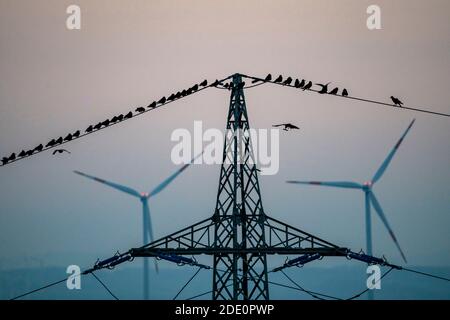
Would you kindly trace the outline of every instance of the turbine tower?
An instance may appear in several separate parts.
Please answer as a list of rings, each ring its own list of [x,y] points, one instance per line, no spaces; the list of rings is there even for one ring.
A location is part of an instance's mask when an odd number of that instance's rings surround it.
[[[164,189],[196,159],[200,155],[192,159],[190,163],[184,165],[150,192],[139,192],[129,187],[112,182],[78,171],[73,171],[77,174],[90,179],[101,183],[128,194],[138,198],[142,204],[143,237],[143,244],[154,241],[150,210],[148,202],[150,198],[154,197]],[[144,300],[149,300],[149,272],[148,259],[143,259],[143,292]],[[156,273],[159,271],[156,258],[154,261]]]
[[[399,147],[416,120],[414,119],[403,134],[376,172],[372,179],[361,184],[355,182],[341,181],[332,181],[328,182],[316,181],[301,181],[291,180],[286,183],[314,185],[352,189],[358,189],[364,191],[365,203],[366,238],[366,248],[368,256],[372,256],[372,239],[371,216],[371,205],[385,226],[399,251],[404,261],[407,262],[404,254],[382,208],[377,199],[373,191],[373,186],[383,175]],[[372,289],[369,292],[369,299],[373,298]]]

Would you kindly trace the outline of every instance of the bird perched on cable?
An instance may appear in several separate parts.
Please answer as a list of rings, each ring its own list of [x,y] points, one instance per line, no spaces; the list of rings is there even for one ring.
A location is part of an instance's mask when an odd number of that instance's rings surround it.
[[[10,161],[12,161],[16,159],[16,154],[14,153],[12,153],[8,159]]]
[[[80,130],[78,130],[74,133],[73,134],[73,138],[78,138],[80,135]]]
[[[117,121],[122,121],[124,117],[123,114],[121,114],[117,116]]]
[[[32,150],[28,150],[26,153],[26,156],[31,156],[34,152],[34,150],[30,149]]]
[[[397,98],[393,96],[390,97],[392,101],[396,106],[401,107],[403,104],[404,103]]]
[[[145,111],[145,108],[141,107],[138,107],[138,109],[137,107],[135,111],[137,112],[141,112],[140,113]]]
[[[124,118],[124,119],[128,119],[132,118],[133,115],[131,111],[125,115]]]
[[[50,147],[56,144],[56,143],[55,139],[53,139],[47,143],[46,146],[46,147]]]
[[[294,86],[296,88],[300,88],[300,83],[299,79],[295,79]]]
[[[63,138],[61,137],[59,137],[55,142],[55,144],[61,144],[63,142]]]
[[[58,154],[56,153],[60,154],[64,152],[71,154],[71,152],[65,149],[55,149],[52,154],[53,155]]]
[[[84,131],[87,133],[89,133],[93,131],[93,126],[91,125]]]
[[[152,108],[152,109],[156,107],[156,101],[153,101],[152,103],[148,105],[148,108]]]
[[[197,91],[198,89],[198,85],[196,84],[191,88],[193,92],[194,91]]]
[[[339,88],[337,87],[336,87],[330,91],[329,94],[334,95],[336,95],[338,92]]]
[[[102,122],[97,123],[93,128],[96,130],[99,130],[101,128],[102,124]]]
[[[3,157],[2,160],[2,164],[5,165],[9,162],[9,159],[7,157]]]
[[[348,96],[348,92],[347,89],[344,88],[342,92],[342,96],[347,97]]]
[[[100,124],[106,127],[109,126],[110,122],[110,121],[111,120],[107,119]]]
[[[69,133],[64,139],[64,141],[71,141],[72,139],[72,134]]]
[[[283,78],[282,75],[278,75],[280,76],[278,77],[274,80],[275,83],[279,83],[282,82]]]
[[[207,82],[208,83],[206,79],[200,83],[200,86],[207,86]]]
[[[26,154],[25,150],[22,150],[18,155],[18,157],[24,157]]]
[[[279,127],[283,126],[284,127],[283,130],[285,131],[289,131],[291,129],[300,129],[300,128],[290,123],[287,123],[283,124],[273,125],[273,127]]]
[[[272,80],[272,75],[269,73],[264,80],[266,82],[268,82]]]
[[[164,104],[166,102],[166,98],[164,96],[157,102],[160,104]]]
[[[319,94],[324,94],[328,93],[328,86],[330,83],[329,81],[328,83],[324,85],[324,84],[317,83],[315,84],[322,87],[321,90],[318,91]]]
[[[175,94],[172,93],[167,99],[167,100],[171,101],[175,99]]]
[[[304,85],[302,89],[303,91],[307,90],[311,88],[313,84],[312,85],[312,81],[310,81],[305,85]]]
[[[290,77],[289,77],[282,83],[285,85],[290,85],[292,83],[293,79]]]

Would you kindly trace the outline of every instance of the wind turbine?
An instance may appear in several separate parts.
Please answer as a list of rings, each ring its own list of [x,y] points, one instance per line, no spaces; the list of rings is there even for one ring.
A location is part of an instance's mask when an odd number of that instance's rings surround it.
[[[362,184],[354,182],[339,181],[335,182],[302,181],[287,181],[287,183],[316,185],[342,188],[359,189],[364,192],[365,200],[366,237],[367,254],[372,256],[372,244],[371,221],[371,205],[387,229],[391,237],[398,249],[405,263],[406,259],[393,231],[389,224],[381,206],[378,201],[372,189],[374,184],[381,178],[402,142],[416,120],[414,119],[410,124],[397,143],[388,155],[387,157],[376,172],[372,179]]]
[[[143,245],[148,244],[150,238],[150,242],[153,242],[153,234],[150,211],[149,207],[148,200],[158,194],[164,189],[180,174],[191,164],[194,163],[195,159],[203,154],[203,152],[192,159],[190,163],[184,165],[174,173],[166,179],[150,192],[139,192],[129,187],[112,182],[78,171],[73,171],[77,174],[101,183],[128,194],[139,198],[142,204],[143,230]],[[149,295],[149,276],[148,259],[143,259],[143,273],[144,283],[143,287],[144,295],[144,299],[148,301]],[[158,271],[157,259],[154,260],[156,273]]]

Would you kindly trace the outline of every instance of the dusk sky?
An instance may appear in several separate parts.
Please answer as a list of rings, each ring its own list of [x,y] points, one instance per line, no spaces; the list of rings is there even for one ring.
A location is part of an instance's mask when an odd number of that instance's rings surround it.
[[[206,79],[210,81],[237,73],[264,77],[268,73],[306,79],[348,88],[350,95],[389,103],[392,94],[409,106],[450,114],[450,1],[415,1],[351,0],[333,1],[265,0],[193,1],[112,1],[48,1],[0,0],[0,157],[37,145],[151,102]],[[264,209],[268,215],[339,245],[357,250],[365,248],[364,197],[361,191],[290,185],[285,180],[349,180],[361,183],[370,179],[412,120],[417,120],[374,190],[411,265],[450,266],[450,118],[264,84],[245,91],[251,127],[268,128],[277,123],[290,122],[299,125],[300,131],[280,132],[280,169],[277,175],[260,177]],[[99,258],[142,245],[141,206],[139,200],[78,176],[72,170],[79,170],[147,192],[177,169],[169,157],[172,149],[171,133],[178,128],[193,130],[194,121],[201,120],[204,128],[225,129],[230,91],[209,89],[66,145],[71,154],[54,156],[48,151],[0,168],[0,269],[13,269],[20,266],[70,264],[89,265]],[[215,207],[220,166],[195,165],[188,169],[163,192],[150,201],[155,237],[159,238],[212,215]],[[393,263],[403,263],[380,219],[372,212],[374,255],[384,255]],[[381,7],[382,30],[368,30],[366,8],[373,3]],[[73,3],[81,7],[81,30],[68,30],[66,8]],[[329,263],[346,263],[340,259]]]

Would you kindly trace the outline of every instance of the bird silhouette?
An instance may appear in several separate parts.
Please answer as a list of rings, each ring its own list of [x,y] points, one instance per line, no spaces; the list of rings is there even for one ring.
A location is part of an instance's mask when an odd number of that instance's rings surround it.
[[[26,153],[27,156],[31,156],[32,155],[34,151],[32,150],[28,150]]]
[[[290,123],[285,123],[283,124],[273,125],[273,127],[279,127],[283,126],[284,127],[283,130],[285,131],[289,131],[291,129],[298,129],[300,128]]]
[[[64,152],[71,154],[71,152],[65,149],[55,149],[52,154],[53,155],[58,154],[56,153],[60,154]]]
[[[231,84],[227,83],[224,85],[224,88],[229,89],[230,85]]]
[[[154,101],[150,104],[149,104],[148,108],[152,108],[152,109],[156,107],[156,101]]]
[[[136,108],[136,112],[140,112],[140,113],[145,111],[145,108],[141,107],[137,107],[139,108]]]
[[[196,84],[191,88],[193,92],[194,91],[197,91],[198,89],[198,85]]]
[[[299,79],[296,79],[294,83],[295,88],[300,88],[300,83]]]
[[[117,116],[117,120],[120,121],[122,121],[124,117],[123,114],[119,114],[121,115]]]
[[[342,92],[342,96],[347,97],[348,96],[348,92],[347,89],[344,88]]]
[[[110,123],[116,123],[118,121],[118,117],[116,116],[114,116],[110,119]]]
[[[73,132],[73,137],[76,138],[78,138],[80,135],[80,130],[77,130],[74,134]]]
[[[124,119],[128,119],[132,118],[133,115],[131,111],[127,113],[124,117]]]
[[[163,97],[157,102],[160,104],[164,104],[166,102],[166,98],[164,97]]]
[[[72,139],[72,134],[69,133],[64,139],[64,141],[71,141]]]
[[[220,83],[220,82],[217,78],[212,84],[212,86],[217,87]]]
[[[26,154],[25,150],[22,150],[18,155],[18,157],[24,157]]]
[[[93,128],[97,130],[99,130],[101,128],[102,124],[102,122],[100,122],[96,124]]]
[[[13,153],[9,156],[8,160],[11,161],[15,160],[16,159],[16,155],[17,154]]]
[[[188,90],[187,88],[186,95],[188,95],[192,94],[192,90],[193,92],[192,88],[189,88]]]
[[[175,99],[175,95],[173,93],[166,99],[170,101],[171,101]]]
[[[100,124],[106,127],[109,126],[110,122],[110,121],[111,120],[107,119]]]
[[[329,94],[336,95],[338,92],[339,89],[340,88],[336,87],[330,91]]]
[[[5,165],[9,162],[9,159],[7,157],[3,157],[2,160],[2,164]]]
[[[266,82],[268,82],[272,80],[272,75],[269,73],[264,80]]]
[[[283,78],[282,75],[278,75],[280,76],[273,81],[276,83],[282,82]]]
[[[91,125],[84,131],[88,133],[89,133],[93,131],[93,126]]]
[[[311,88],[312,86],[312,81],[310,81],[305,85],[303,87],[303,91],[304,91]]]
[[[50,147],[56,144],[56,143],[55,139],[53,139],[47,143],[46,146],[46,147]]]
[[[42,144],[38,145],[38,146],[34,148],[34,151],[38,151],[38,152],[42,151],[44,146]]]
[[[179,99],[182,95],[181,92],[177,92],[175,95],[175,99]]]
[[[293,79],[290,77],[288,77],[283,83],[283,84],[288,85],[290,85],[292,83]]]
[[[328,86],[330,83],[329,81],[328,83],[324,85],[324,84],[317,83],[315,84],[322,87],[321,90],[318,91],[319,94],[324,94],[328,93]]]
[[[305,79],[301,79],[303,80],[300,82],[299,88],[303,88],[304,87],[306,82]]]
[[[63,142],[63,138],[61,137],[59,137],[55,142],[55,144],[61,144]]]
[[[390,97],[392,101],[396,106],[401,107],[403,104],[404,103],[397,98],[393,96]]]
[[[206,79],[200,83],[200,86],[207,86],[207,82],[208,83]]]

